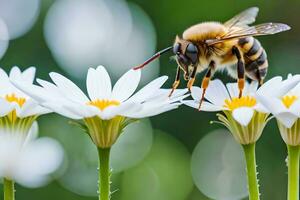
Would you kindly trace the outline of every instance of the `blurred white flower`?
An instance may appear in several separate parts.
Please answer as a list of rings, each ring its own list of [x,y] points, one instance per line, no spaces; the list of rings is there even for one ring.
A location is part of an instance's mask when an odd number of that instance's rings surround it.
[[[239,93],[237,83],[230,83],[225,86],[220,80],[216,80],[212,81],[207,89],[205,96],[206,101],[201,105],[201,110],[206,111],[223,111],[225,115],[218,114],[219,118],[232,133],[237,141],[242,144],[248,144],[256,142],[262,133],[264,127],[266,124],[270,111],[262,104],[258,100],[257,96],[273,96],[277,97],[286,93],[300,81],[300,76],[293,76],[295,77],[282,81],[282,77],[274,77],[259,88],[257,82],[253,82],[250,84],[246,84],[241,98],[238,97]],[[187,105],[198,109],[200,100],[202,96],[202,89],[198,87],[192,87],[192,96],[194,100],[188,100],[183,102]],[[250,129],[245,129],[247,127]]]
[[[33,123],[39,115],[51,112],[49,110],[37,104],[38,103],[11,84],[10,80],[11,81],[17,80],[22,81],[27,84],[32,84],[34,79],[35,73],[35,68],[31,67],[21,73],[20,69],[17,67],[13,67],[8,76],[3,69],[0,68],[0,128],[4,129],[11,132],[23,132],[23,136],[25,137]]]
[[[24,186],[31,187],[37,187],[43,185],[49,181],[49,174],[55,171],[60,165],[63,159],[63,151],[60,145],[54,140],[46,137],[38,139],[36,138],[37,134],[37,123],[34,123],[28,134],[25,139],[22,132],[13,134],[7,132],[3,129],[0,130],[0,177],[15,181]]]
[[[0,100],[1,104],[0,111],[0,117],[5,116],[12,112],[13,112],[14,117],[25,118],[25,117],[42,115],[51,111],[47,109],[38,105],[38,103],[32,99],[27,95],[12,85],[10,81],[23,81],[27,84],[32,84],[34,80],[35,74],[35,67],[31,67],[22,72],[20,70],[18,67],[13,67],[8,76],[3,69],[0,68]]]
[[[151,82],[134,94],[140,81],[141,74],[141,70],[130,70],[121,77],[112,88],[111,81],[106,69],[100,65],[97,69],[89,68],[87,76],[87,88],[89,99],[72,81],[57,73],[50,73],[51,78],[55,84],[39,79],[37,81],[41,86],[32,85],[22,81],[12,81],[16,86],[44,106],[60,114],[73,119],[84,119],[94,143],[98,146],[105,147],[111,146],[115,141],[124,127],[128,124],[131,119],[143,118],[153,116],[176,108],[181,104],[180,101],[188,95],[184,95],[188,90],[177,90],[171,98],[168,97],[170,90],[160,89],[163,84],[167,80],[166,76],[159,77]]]

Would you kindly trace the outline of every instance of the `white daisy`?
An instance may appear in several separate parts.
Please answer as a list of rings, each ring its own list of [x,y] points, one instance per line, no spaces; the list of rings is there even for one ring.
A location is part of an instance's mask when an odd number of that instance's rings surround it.
[[[151,82],[134,94],[140,81],[141,75],[141,70],[130,70],[119,79],[113,87],[109,76],[106,70],[102,65],[96,68],[98,69],[90,68],[88,71],[86,84],[87,88],[88,96],[84,94],[80,88],[67,78],[57,73],[51,72],[50,76],[54,84],[40,79],[37,80],[40,86],[29,84],[22,81],[13,81],[13,84],[42,105],[60,114],[73,119],[83,119],[88,129],[88,131],[95,144],[99,147],[110,147],[115,141],[123,129],[131,119],[143,118],[153,116],[169,110],[177,108],[181,100],[186,97],[187,90],[177,90],[173,97],[168,99],[169,90],[160,89],[163,84],[167,80],[166,76],[159,77]]]
[[[262,96],[266,95],[271,96],[279,96],[284,94],[298,83],[300,79],[299,75],[292,78],[284,81],[283,82],[281,77],[275,77],[264,84],[258,89],[258,85],[255,81],[250,84],[246,84],[241,98],[238,97],[239,93],[237,83],[230,83],[225,86],[220,80],[212,80],[207,90],[205,96],[206,102],[205,100],[201,106],[201,110],[206,111],[223,111],[225,115],[218,114],[218,117],[231,132],[237,141],[242,144],[248,144],[256,142],[262,133],[264,127],[265,127],[269,114],[268,109],[256,99],[258,95]],[[185,104],[194,108],[198,109],[200,100],[202,95],[202,89],[198,87],[192,87],[192,94],[193,100],[184,101]]]
[[[25,139],[22,132],[16,132],[13,134],[2,129],[0,129],[0,177],[5,179],[5,182],[10,181],[15,181],[25,186],[30,187],[35,187],[40,186],[46,183],[49,179],[48,175],[56,170],[60,165],[62,161],[63,157],[63,151],[61,147],[55,140],[48,138],[42,137],[44,138],[37,139],[37,123],[34,123],[28,134]]]
[[[300,123],[300,83],[293,88],[289,91],[276,96],[272,95],[258,95],[258,98],[267,109],[274,115],[277,120],[277,123],[280,130],[281,135],[284,141],[289,145],[295,146],[300,145],[300,129],[298,128]],[[294,76],[289,75],[288,79],[293,79]]]
[[[4,70],[0,68],[0,127],[2,128],[24,132],[26,134],[34,121],[38,116],[49,112],[51,111],[39,105],[39,104],[24,93],[11,84],[10,80],[20,80],[27,84],[32,84],[34,79],[35,73],[35,68],[31,67],[21,73],[20,69],[17,67],[13,67],[8,75]]]
[[[287,146],[288,154],[287,164],[288,168],[288,199],[299,199],[299,166],[300,144],[300,88],[300,83],[288,92],[276,96],[268,95],[258,95],[259,100],[263,103],[268,110],[274,115],[277,120],[277,124],[279,128],[281,136]],[[288,75],[288,79],[293,79],[295,76]]]

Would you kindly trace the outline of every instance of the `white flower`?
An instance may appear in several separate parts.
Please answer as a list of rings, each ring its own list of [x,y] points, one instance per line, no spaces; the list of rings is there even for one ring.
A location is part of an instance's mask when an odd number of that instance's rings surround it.
[[[273,96],[277,97],[286,93],[299,82],[300,78],[299,76],[294,76],[293,78],[283,81],[281,77],[278,76],[271,79],[264,84],[258,89],[258,85],[257,82],[253,82],[250,84],[246,83],[245,88],[243,92],[243,97],[238,98],[239,91],[238,90],[237,83],[228,83],[225,88],[223,83],[219,80],[212,80],[207,90],[205,96],[206,101],[201,105],[201,110],[206,111],[222,111],[227,110],[232,112],[233,118],[243,126],[247,126],[251,120],[253,115],[254,111],[265,113],[269,113],[268,109],[256,98],[259,96]],[[185,104],[195,108],[199,108],[199,102],[202,95],[202,89],[198,87],[192,87],[192,94],[193,100],[184,101]]]
[[[231,111],[234,119],[242,125],[247,126],[251,120],[255,110],[264,112],[268,112],[260,103],[256,101],[255,96],[257,89],[258,83],[246,84],[243,93],[243,97],[240,98],[238,97],[239,93],[237,83],[229,83],[225,86],[220,80],[212,80],[207,90],[205,96],[206,101],[201,105],[201,110],[206,111]],[[198,87],[193,87],[191,91],[192,93],[193,100],[184,101],[185,104],[195,108],[199,108],[199,102],[202,95],[202,89]]]
[[[260,136],[264,127],[268,120],[269,110],[262,104],[258,100],[257,96],[279,96],[287,92],[299,82],[300,76],[296,76],[283,82],[281,77],[275,77],[264,84],[258,89],[257,81],[250,84],[246,84],[241,98],[238,97],[239,93],[237,83],[230,83],[225,86],[220,80],[216,80],[212,81],[207,89],[205,96],[206,102],[205,100],[201,106],[201,110],[206,111],[223,111],[225,115],[218,115],[219,119],[223,122],[225,126],[231,130],[237,141],[243,144],[247,144],[255,142]],[[193,100],[184,101],[185,104],[192,107],[197,108],[199,107],[199,102],[202,95],[202,89],[198,87],[192,87],[192,94]],[[251,130],[245,129],[246,127],[251,128]]]
[[[170,90],[160,89],[167,79],[166,76],[159,77],[151,82],[134,94],[140,81],[141,75],[141,70],[130,70],[119,79],[113,87],[109,76],[104,66],[100,66],[96,69],[90,68],[88,71],[86,84],[87,88],[88,96],[85,95],[80,88],[67,78],[57,73],[49,73],[54,84],[40,79],[37,80],[40,86],[25,83],[22,81],[13,81],[13,84],[42,105],[60,114],[73,119],[83,119],[87,125],[90,134],[94,142],[99,145],[101,139],[102,146],[112,145],[117,137],[128,122],[128,119],[135,119],[153,116],[169,110],[177,108],[181,100],[186,97],[187,90],[177,90],[171,98],[168,97]],[[99,132],[107,136],[107,131],[114,132],[109,134],[113,138],[105,138]],[[112,125],[115,130],[112,130]]]
[[[22,72],[20,70],[18,67],[13,67],[10,72],[8,76],[4,70],[0,68],[0,117],[6,116],[10,113],[15,110],[14,116],[19,118],[23,118],[31,116],[36,116],[50,112],[49,110],[42,107],[36,102],[27,95],[21,91],[11,84],[10,80],[14,81],[17,80],[22,81],[27,84],[32,84],[34,80],[35,74],[35,68],[31,67]]]
[[[63,151],[60,145],[54,140],[46,137],[38,139],[36,138],[37,134],[37,123],[34,123],[28,134],[26,138],[24,138],[22,133],[18,133],[12,134],[1,129],[0,132],[0,177],[9,179],[17,182],[25,186],[30,187],[35,187],[43,185],[49,181],[49,174],[55,171],[60,165],[62,161],[63,157]]]
[[[3,69],[0,68],[0,128],[10,132],[22,132],[25,137],[31,126],[38,116],[50,112],[50,110],[45,108],[41,106],[35,101],[24,93],[15,87],[10,81],[21,81],[29,85],[33,83],[34,78],[35,74],[35,68],[31,67],[21,73],[20,69],[17,67],[13,67],[8,76]]]
[[[161,90],[160,88],[168,78],[165,76],[160,77],[151,82],[133,95],[139,84],[141,76],[141,70],[130,70],[121,77],[116,83],[112,89],[112,87],[110,78],[106,70],[102,65],[96,68],[98,69],[89,68],[86,82],[89,98],[75,84],[65,77],[57,73],[51,72],[50,76],[54,84],[37,78],[37,81],[42,87],[25,83],[22,81],[13,81],[14,85],[43,105],[67,117],[75,119],[81,119],[96,116],[98,116],[102,119],[108,120],[118,115],[127,117],[140,118],[156,115],[167,110],[176,108],[179,104],[174,102],[181,100],[186,90],[179,92],[179,98],[176,98],[176,93],[170,100],[168,97],[168,90]],[[153,96],[159,94],[159,99],[153,99]]]
[[[294,146],[300,145],[300,101],[300,83],[293,88],[289,91],[276,96],[272,95],[258,95],[258,98],[265,106],[275,117],[277,119],[277,123],[282,137],[286,144]],[[293,76],[289,75],[287,80],[290,80],[298,76]]]
[[[292,126],[295,122],[300,116],[300,84],[299,84],[293,88],[290,88],[290,90],[275,96],[273,95],[258,95],[259,100],[260,100],[263,104],[282,124],[288,128],[291,128]],[[289,76],[287,80],[291,80],[293,79],[297,80],[293,77],[298,77],[298,75],[294,76]],[[278,86],[274,85],[270,86],[275,89]]]

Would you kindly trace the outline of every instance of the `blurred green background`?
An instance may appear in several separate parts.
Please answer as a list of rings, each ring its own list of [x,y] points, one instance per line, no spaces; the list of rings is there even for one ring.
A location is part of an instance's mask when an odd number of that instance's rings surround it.
[[[0,10],[5,16],[0,15],[6,23],[11,37],[6,51],[4,46],[3,55],[0,61],[0,66],[7,71],[16,64],[23,69],[32,66],[37,66],[37,77],[49,80],[48,73],[52,71],[60,72],[73,80],[85,89],[86,68],[104,64],[115,79],[132,66],[140,63],[156,51],[172,44],[176,34],[180,34],[189,26],[202,21],[224,21],[248,7],[257,6],[261,9],[256,23],[271,22],[284,22],[293,27],[291,31],[276,35],[259,37],[268,54],[269,62],[269,72],[267,79],[277,75],[287,76],[288,73],[299,73],[300,37],[299,13],[300,1],[292,0],[263,1],[255,0],[244,1],[240,0],[214,1],[146,0],[130,0],[126,1],[116,0],[32,0],[28,1],[2,0]],[[215,113],[198,112],[182,105],[179,109],[160,115],[133,125],[126,132],[120,143],[116,145],[113,154],[113,200],[205,200],[210,199],[231,200],[246,198],[244,164],[240,150],[228,133],[219,124],[209,124],[216,119]],[[52,137],[60,141],[66,151],[65,162],[59,171],[53,175],[53,181],[47,185],[40,188],[33,189],[17,186],[17,199],[46,200],[54,199],[83,200],[96,199],[97,163],[94,146],[80,129],[69,124],[67,119],[53,114],[39,117],[40,135]],[[286,148],[280,137],[275,121],[273,119],[268,125],[257,145],[258,174],[262,199],[285,200],[287,187]],[[176,63],[165,56],[143,71],[143,85],[159,75],[166,75],[170,77],[165,87],[170,87],[175,76]],[[215,76],[227,82],[231,80],[223,73]],[[198,78],[196,85],[200,85],[202,74]],[[25,26],[23,30],[16,28]],[[181,87],[185,87],[183,79]],[[207,136],[212,132],[213,137]],[[13,3],[17,10],[13,10]],[[15,17],[15,20],[6,20]]]

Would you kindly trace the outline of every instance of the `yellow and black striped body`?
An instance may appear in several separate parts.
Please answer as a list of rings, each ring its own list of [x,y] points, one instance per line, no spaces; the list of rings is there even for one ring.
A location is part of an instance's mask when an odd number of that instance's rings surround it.
[[[238,42],[239,48],[243,53],[243,56],[245,64],[246,75],[251,79],[256,80],[260,82],[264,79],[267,73],[268,68],[268,64],[267,55],[265,51],[258,40],[252,37],[247,37],[245,38],[240,38]]]

